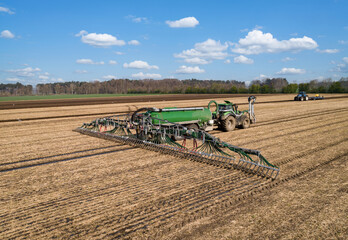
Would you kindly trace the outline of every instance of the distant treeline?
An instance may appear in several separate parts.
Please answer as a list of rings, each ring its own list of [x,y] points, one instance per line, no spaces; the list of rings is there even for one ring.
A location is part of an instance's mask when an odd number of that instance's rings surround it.
[[[261,80],[253,80],[247,88],[244,82],[233,80],[221,81],[223,80],[199,80],[195,79],[185,80],[172,79],[154,80],[142,80],[114,79],[102,82],[97,81],[91,82],[71,82],[55,83],[37,84],[35,89],[30,85],[24,85],[20,83],[12,84],[0,84],[0,96],[9,96],[14,95],[18,96],[25,95],[78,94],[109,94],[152,93],[172,94],[183,93],[181,94],[198,93],[204,94],[213,93],[295,93],[299,91],[305,91],[311,93],[348,93],[348,77],[342,78],[338,81],[334,81],[327,79],[321,81],[317,80],[313,80],[308,83],[302,83],[298,84],[294,83],[290,83],[284,78],[276,78]]]

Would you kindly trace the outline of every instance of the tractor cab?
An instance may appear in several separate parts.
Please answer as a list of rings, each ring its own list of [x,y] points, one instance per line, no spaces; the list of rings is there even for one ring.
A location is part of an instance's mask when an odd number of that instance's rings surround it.
[[[220,114],[226,112],[233,112],[237,114],[238,112],[238,107],[237,105],[232,103],[229,101],[225,100],[225,103],[223,104],[218,104],[218,110]]]

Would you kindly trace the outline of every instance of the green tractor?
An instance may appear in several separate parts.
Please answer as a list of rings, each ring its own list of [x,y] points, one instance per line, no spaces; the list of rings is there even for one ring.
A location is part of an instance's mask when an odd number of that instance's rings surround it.
[[[200,129],[206,131],[212,131],[214,126],[218,126],[223,131],[232,131],[235,127],[244,128],[242,129],[248,128],[251,124],[257,122],[254,113],[254,103],[257,97],[251,96],[248,98],[249,106],[249,110],[239,111],[237,105],[232,103],[229,101],[225,101],[225,103],[219,104],[214,100],[210,101],[207,108],[201,107],[179,108],[174,107],[161,109],[155,108],[143,108],[139,109],[133,113],[132,118],[133,119],[140,115],[148,116],[151,117],[153,125],[168,125],[179,124],[192,129]],[[165,123],[162,121],[164,120],[168,121]]]
[[[214,121],[214,125],[216,125],[222,130],[227,132],[233,130],[237,127],[245,129],[250,127],[250,124],[256,123],[256,119],[254,113],[254,103],[257,97],[253,96],[248,97],[249,106],[249,110],[239,111],[238,109],[238,105],[234,104],[229,101],[225,101],[225,103],[217,104],[215,100],[210,101],[208,105],[208,109],[211,109],[211,105],[213,104],[216,106],[216,110],[212,112],[212,117]]]

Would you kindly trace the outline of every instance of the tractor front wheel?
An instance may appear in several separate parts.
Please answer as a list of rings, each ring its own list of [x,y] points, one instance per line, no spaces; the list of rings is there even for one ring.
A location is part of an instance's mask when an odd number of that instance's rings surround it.
[[[225,120],[224,119],[221,123],[221,127],[224,132],[225,130],[225,132],[234,130],[236,123],[236,121],[234,117],[232,116],[227,117]]]

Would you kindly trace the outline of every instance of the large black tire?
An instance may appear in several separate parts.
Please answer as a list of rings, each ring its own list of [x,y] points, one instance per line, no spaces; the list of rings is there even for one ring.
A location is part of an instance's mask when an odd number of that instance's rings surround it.
[[[243,121],[241,127],[242,129],[246,129],[250,127],[250,120],[247,116]]]
[[[229,131],[233,131],[235,129],[236,123],[236,119],[232,116],[230,116],[225,119],[226,120],[221,121],[221,126],[222,130],[226,132]]]
[[[194,129],[198,130],[199,128],[200,127],[196,124],[191,124],[186,127],[190,129]]]

